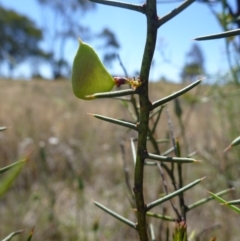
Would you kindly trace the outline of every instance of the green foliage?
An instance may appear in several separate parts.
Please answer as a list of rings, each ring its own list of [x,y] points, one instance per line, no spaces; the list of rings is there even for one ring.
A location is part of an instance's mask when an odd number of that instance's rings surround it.
[[[181,157],[181,150],[179,142],[175,140],[171,125],[169,124],[172,142],[176,157],[166,156],[161,155],[157,141],[154,137],[156,126],[159,121],[159,117],[157,118],[152,129],[150,125],[150,112],[161,106],[162,107],[171,100],[175,100],[177,117],[181,120],[182,111],[179,102],[175,99],[200,84],[200,80],[166,97],[156,101],[150,102],[148,94],[148,89],[149,73],[155,48],[157,31],[159,27],[189,6],[193,1],[185,2],[172,12],[161,19],[157,21],[156,1],[147,1],[144,9],[140,10],[141,6],[136,6],[126,3],[117,3],[117,6],[139,11],[145,13],[148,21],[146,43],[140,74],[139,81],[135,83],[134,80],[129,82],[134,92],[126,92],[118,91],[106,93],[98,93],[99,91],[106,92],[111,90],[113,86],[112,77],[105,81],[105,78],[108,74],[94,50],[82,42],[74,61],[73,68],[72,84],[75,95],[83,99],[88,99],[86,95],[92,95],[92,98],[111,98],[115,96],[131,95],[129,100],[132,106],[131,114],[134,120],[130,122],[95,114],[93,114],[96,118],[130,129],[135,130],[138,134],[137,143],[137,151],[132,144],[134,161],[134,185],[133,189],[134,195],[131,201],[135,207],[136,211],[136,223],[133,222],[114,212],[107,207],[95,202],[97,206],[115,218],[137,230],[140,241],[145,241],[149,240],[147,226],[148,226],[146,216],[151,215],[157,217],[162,217],[163,220],[172,220],[164,215],[150,214],[146,212],[151,209],[169,200],[175,213],[179,226],[174,232],[173,236],[175,241],[187,241],[186,220],[186,214],[188,210],[185,204],[184,197],[184,192],[201,182],[203,178],[198,179],[184,187],[183,180],[182,165],[185,163],[192,163],[197,161],[193,158]],[[145,202],[145,196],[143,188],[143,174],[146,165],[150,165],[157,166],[160,170],[163,184],[165,181],[163,170],[167,173],[173,184],[174,191],[170,193],[165,183],[164,185],[165,196],[147,204]],[[192,51],[188,54],[192,60],[190,67],[197,65],[201,67],[203,72],[203,57],[197,45],[194,45]],[[156,154],[150,153],[147,149],[147,142],[150,142]],[[178,169],[177,175],[180,183],[176,186],[176,174],[173,169],[176,164]],[[178,208],[173,204],[172,198],[177,196],[179,200]],[[138,109],[136,98],[134,94],[138,94],[140,100]],[[109,85],[109,89],[104,87],[101,91],[101,83]],[[115,81],[125,80],[124,78],[114,77]],[[151,237],[155,237],[152,227],[151,229]],[[154,160],[150,163],[147,159]],[[128,104],[124,105],[129,109]],[[135,125],[133,121],[138,121]],[[100,2],[107,3],[101,0]]]
[[[27,160],[28,159],[24,159],[14,163],[8,166],[0,168],[0,174],[2,174],[6,172],[8,172],[8,174],[1,180],[0,187],[0,197],[1,197],[6,193],[13,183],[18,176],[21,171]]]
[[[182,222],[176,223],[175,230],[173,237],[173,241],[187,241],[187,226],[185,222],[184,221],[180,221]]]
[[[198,76],[203,75],[205,74],[204,65],[204,57],[202,51],[198,45],[197,44],[193,44],[190,50],[187,54],[186,58],[186,62],[184,66],[183,67],[181,74],[182,81],[188,81],[193,82]]]
[[[23,230],[21,230],[13,232],[3,239],[2,241],[9,241],[10,240],[16,235],[23,232]]]
[[[240,214],[240,209],[235,206],[236,205],[231,204],[231,202],[232,201],[228,202],[221,198],[219,196],[215,194],[210,192],[210,193],[215,199],[221,203],[226,205],[231,209],[235,211]],[[240,201],[238,200],[236,202],[238,205]]]
[[[217,9],[212,8],[211,4],[208,5],[212,13],[215,17],[223,31],[222,33],[214,34],[206,36],[202,36],[195,39],[198,40],[209,40],[221,38],[225,38],[225,48],[227,55],[227,59],[229,67],[229,73],[230,71],[232,81],[239,86],[239,78],[238,71],[236,72],[240,65],[239,58],[239,45],[240,47],[239,37],[235,38],[233,37],[239,35],[240,31],[239,30],[240,26],[239,15],[240,15],[239,8],[239,0],[235,0],[235,5],[233,1],[220,0],[222,1],[217,1],[218,5]],[[208,2],[210,1],[205,1]]]
[[[95,4],[90,2],[86,0],[71,0],[67,1],[57,0],[52,1],[42,0],[37,0],[41,6],[39,8],[44,12],[43,16],[48,18],[48,23],[45,27],[45,38],[48,45],[49,51],[51,51],[51,55],[49,57],[48,62],[50,65],[52,72],[52,76],[54,80],[65,77],[68,78],[70,74],[70,69],[69,64],[66,60],[64,54],[67,46],[68,40],[77,38],[75,36],[80,36],[83,38],[90,38],[90,31],[87,25],[83,26],[82,21],[83,16],[89,11],[95,8]],[[45,13],[49,12],[50,9],[50,14],[54,14],[55,18]],[[44,23],[47,20],[43,19]]]
[[[192,158],[192,154],[188,152],[188,148],[181,148],[181,144],[187,145],[185,133],[189,127],[182,121],[186,110],[180,103],[178,98],[201,83],[199,80],[163,98],[152,101],[153,96],[149,97],[149,74],[156,43],[158,28],[189,6],[194,1],[188,0],[184,2],[168,14],[161,18],[157,17],[156,0],[148,1],[143,5],[138,5],[100,0],[95,1],[116,6],[139,12],[146,15],[147,21],[147,31],[146,42],[139,79],[132,79],[116,77],[112,77],[104,67],[94,50],[88,45],[82,42],[75,58],[73,66],[72,86],[75,95],[81,99],[102,98],[111,98],[111,104],[114,97],[118,97],[129,112],[133,120],[118,119],[96,114],[92,114],[95,118],[114,124],[129,131],[133,131],[138,137],[130,139],[133,159],[133,182],[128,181],[131,177],[124,161],[125,180],[129,191],[128,195],[131,206],[130,211],[122,215],[124,205],[118,196],[113,202],[110,198],[110,203],[116,204],[115,200],[119,201],[121,209],[117,212],[97,202],[93,203],[98,207],[133,230],[138,233],[138,237],[140,241],[157,240],[169,240],[169,232],[171,232],[174,241],[188,241],[187,227],[200,224],[199,220],[195,223],[188,222],[188,213],[198,207],[215,198],[239,212],[233,204],[239,204],[239,200],[227,202],[219,197],[229,192],[229,189],[216,194],[211,193],[210,197],[200,199],[192,204],[188,204],[189,199],[195,198],[192,188],[201,182],[204,178],[198,178],[187,185],[186,176],[184,172],[188,167],[189,173],[199,168],[190,163],[201,164],[196,158]],[[56,200],[56,194],[49,183],[54,179],[46,180],[44,176],[41,181],[45,184],[44,188],[51,202],[48,215],[51,225],[55,225],[59,228],[64,225],[65,230],[70,230],[72,240],[77,240],[77,234],[72,232],[72,227],[68,222],[59,224],[55,218],[54,207]],[[85,205],[84,191],[89,187],[83,185],[82,177],[74,168],[72,159],[67,156],[69,171],[74,178],[77,193],[75,213],[79,213],[78,207]],[[3,193],[9,188],[25,161],[21,161],[12,165],[0,169],[0,173],[9,171],[9,175],[3,182]],[[175,114],[179,122],[183,139],[177,139],[173,128],[171,115],[165,105],[172,100],[175,104]],[[166,111],[168,122],[167,144],[162,147],[162,143],[166,144],[166,140],[158,141],[157,135],[167,130],[159,123],[162,111]],[[44,173],[51,173],[47,165],[46,145],[41,144],[40,153]],[[119,86],[123,82],[129,84],[131,88],[126,90],[110,92],[115,85]],[[194,73],[189,70],[194,70],[200,64],[203,59],[199,62],[194,60],[187,67],[188,73],[191,77]],[[97,137],[92,130],[90,138],[88,134],[83,138],[84,142],[89,141],[91,148]],[[156,235],[152,224],[149,219],[154,217],[158,222],[155,227],[161,227],[161,232]],[[95,236],[99,229],[100,223],[96,218],[91,226]],[[83,149],[87,156],[92,162],[99,158],[91,158],[92,150],[88,151],[85,145]],[[86,126],[78,117],[76,127],[72,133],[74,137],[79,126]],[[85,226],[90,214],[81,213],[82,219]],[[83,145],[82,139],[78,142],[73,138],[74,148],[79,145]],[[155,185],[161,183],[156,195],[152,194]],[[175,222],[175,229],[169,225],[162,222]],[[130,218],[125,218],[133,209],[135,214]],[[62,184],[66,182],[65,174],[61,177]],[[81,233],[82,240],[87,240],[87,235]],[[239,144],[239,139],[235,139],[231,145]],[[157,179],[151,179],[157,170],[158,175]],[[27,241],[31,241],[33,230],[28,236]],[[194,104],[200,102],[194,98],[190,102]],[[68,151],[65,145],[58,149],[64,149],[64,153]],[[113,173],[114,178],[119,172],[116,168]],[[156,212],[147,212],[153,208],[157,208]],[[100,158],[100,165],[107,169]],[[78,159],[84,163],[85,156]],[[79,229],[79,219],[76,219],[77,227]],[[60,168],[61,163],[57,163],[56,168]],[[41,199],[40,195],[36,195],[35,199]],[[7,237],[13,238],[16,232]],[[73,104],[67,107],[75,109]],[[109,146],[116,137],[112,137]],[[200,135],[198,128],[195,135]],[[53,240],[59,240],[59,236],[54,239],[52,234]],[[62,105],[62,101],[54,99]],[[104,184],[104,192],[108,189]],[[80,170],[87,171],[81,166]],[[116,195],[121,195],[117,190]],[[90,129],[90,123],[86,125]],[[0,127],[0,131],[6,129]],[[64,209],[61,204],[61,212]],[[125,158],[123,149],[123,159]],[[114,160],[114,165],[118,163]],[[186,194],[187,189],[190,194]],[[71,198],[67,195],[67,200]],[[86,211],[91,212],[90,208]],[[66,167],[62,168],[66,171]]]
[[[21,15],[15,11],[6,9],[1,6],[0,9],[0,28],[1,36],[0,57],[0,61],[4,61],[8,60],[10,67],[13,68],[16,64],[25,60],[29,58],[45,58],[49,55],[40,49],[39,44],[43,37],[42,30],[36,27],[35,23],[25,16]]]
[[[165,155],[161,155],[159,145],[154,136],[157,125],[162,111],[161,111],[157,112],[158,116],[153,122],[153,127],[150,126],[150,119],[154,116],[149,113],[160,106],[162,110],[163,106],[171,100],[175,100],[175,113],[180,124],[181,132],[186,146],[185,155],[188,155],[187,139],[185,134],[186,130],[182,118],[183,111],[177,98],[198,85],[202,81],[197,81],[181,90],[159,100],[152,102],[149,99],[148,87],[149,75],[152,59],[155,49],[157,31],[160,26],[168,21],[189,6],[193,1],[186,1],[169,14],[159,19],[157,16],[156,1],[147,1],[143,9],[139,6],[126,3],[119,3],[107,2],[103,0],[97,0],[97,2],[124,8],[144,13],[147,18],[147,32],[145,49],[143,57],[139,80],[140,85],[136,85],[132,92],[126,92],[119,91],[106,93],[98,93],[101,88],[93,90],[92,97],[97,98],[109,98],[126,95],[130,95],[129,101],[132,106],[132,110],[126,102],[124,103],[134,120],[130,122],[95,114],[92,115],[98,119],[122,126],[128,129],[133,129],[138,133],[136,150],[132,139],[131,144],[134,162],[134,181],[133,194],[129,186],[129,182],[127,182],[128,189],[130,190],[132,199],[131,204],[136,208],[136,223],[133,222],[114,212],[110,209],[96,202],[95,204],[110,215],[136,230],[141,241],[147,241],[150,237],[147,229],[148,223],[146,216],[155,217],[164,220],[172,221],[173,218],[164,214],[150,213],[149,210],[167,201],[169,201],[176,216],[176,226],[173,232],[173,241],[187,241],[187,213],[198,206],[203,204],[212,199],[209,198],[202,199],[189,206],[185,205],[185,191],[191,188],[200,182],[203,178],[198,179],[188,185],[184,186],[183,165],[197,161],[194,158],[182,157],[180,142],[175,138],[170,117],[168,113],[169,133],[170,139],[172,143],[172,149],[176,157],[168,156],[169,152]],[[146,195],[143,188],[144,181],[143,177],[144,171],[147,165],[158,167],[164,188],[164,197],[151,202],[147,204],[144,199]],[[203,55],[199,47],[195,44],[188,54],[188,60],[183,68],[182,75],[183,80],[191,80],[197,76],[204,73],[204,60]],[[91,73],[84,72],[87,76],[81,79],[87,80],[86,85],[78,86],[78,91],[85,92],[94,85],[87,78],[91,79]],[[77,64],[79,71],[92,67],[91,61],[82,61]],[[169,193],[165,178],[165,172],[171,181],[174,191]],[[150,223],[150,234],[152,240],[156,240],[153,227]],[[73,69],[76,73],[73,80],[81,76],[80,72],[75,71],[77,66],[74,62]],[[87,59],[91,57],[91,53],[86,51],[83,59]],[[151,144],[155,154],[150,153],[147,147]],[[176,195],[178,199],[178,206],[172,200]],[[135,93],[139,96],[139,108],[136,100]],[[95,79],[97,80],[100,74],[96,74]],[[219,195],[226,194],[223,190]],[[239,143],[238,139],[234,142]],[[102,90],[104,92],[110,90]],[[176,167],[178,171],[174,171]]]
[[[120,44],[119,44],[115,35],[110,29],[105,28],[105,29],[102,30],[101,33],[98,34],[98,37],[105,40],[105,42],[102,46],[103,49],[104,47],[105,53],[103,59],[103,63],[109,66],[113,63],[111,62],[116,59],[117,55],[116,53],[119,48],[120,48]]]

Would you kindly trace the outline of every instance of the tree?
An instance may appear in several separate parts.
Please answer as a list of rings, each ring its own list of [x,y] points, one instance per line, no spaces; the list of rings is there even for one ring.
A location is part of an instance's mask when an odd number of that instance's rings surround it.
[[[65,52],[67,44],[69,39],[75,39],[79,36],[85,39],[89,36],[89,29],[81,24],[82,16],[89,10],[94,8],[95,4],[92,3],[86,0],[70,0],[66,1],[58,0],[54,0],[50,1],[46,0],[37,0],[41,6],[43,10],[44,22],[45,23],[44,30],[45,36],[49,44],[49,48],[52,54],[50,59],[50,63],[52,71],[52,77],[55,79],[65,75],[69,75],[69,67],[65,58]],[[46,13],[51,13],[47,16],[48,20],[46,22]],[[50,10],[50,12],[47,11]]]
[[[204,66],[204,58],[203,53],[201,49],[197,44],[193,44],[190,50],[186,55],[186,61],[184,66],[183,67],[181,74],[180,73],[183,82],[186,81],[191,81],[191,82],[195,80],[197,76],[201,75],[205,73]]]
[[[116,59],[117,55],[117,51],[120,47],[120,44],[119,44],[115,35],[112,31],[107,28],[103,29],[97,36],[98,37],[105,40],[105,43],[101,46],[105,49],[105,53],[103,59],[104,64],[111,66],[113,60]]]
[[[0,43],[0,59],[1,63],[8,63],[9,70],[12,72],[15,66],[21,62],[21,63],[27,59],[32,58],[45,58],[50,56],[42,50],[39,46],[39,44],[43,37],[42,30],[36,27],[35,23],[25,16],[21,15],[16,12],[12,10],[8,10],[0,6],[0,30],[1,34]]]

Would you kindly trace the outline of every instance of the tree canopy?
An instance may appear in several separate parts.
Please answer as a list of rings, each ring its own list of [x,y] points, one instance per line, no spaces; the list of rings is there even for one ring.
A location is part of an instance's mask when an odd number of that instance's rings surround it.
[[[191,48],[187,54],[186,55],[186,61],[182,69],[181,75],[182,81],[194,81],[196,77],[205,73],[204,64],[204,58],[203,53],[201,49],[197,44],[193,44]]]
[[[43,51],[39,46],[41,39],[42,41],[43,35],[42,30],[37,27],[34,22],[27,17],[20,14],[12,10],[8,10],[0,6],[0,29],[1,35],[0,44],[0,59],[1,63],[6,62],[9,64],[9,68],[12,69],[17,64],[24,61],[29,58],[44,58],[49,55]]]

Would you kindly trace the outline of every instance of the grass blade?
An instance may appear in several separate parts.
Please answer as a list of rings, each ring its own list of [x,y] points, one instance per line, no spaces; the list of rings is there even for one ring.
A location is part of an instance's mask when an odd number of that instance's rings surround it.
[[[5,172],[13,168],[18,165],[22,164],[27,160],[21,160],[19,161],[18,161],[5,167],[1,168],[0,169],[0,174]]]
[[[13,237],[18,234],[23,232],[23,230],[19,230],[14,232],[13,232],[3,239],[2,241],[8,241],[12,239],[12,237]]]
[[[33,228],[30,233],[26,241],[31,241],[34,231],[34,228]]]
[[[226,204],[228,207],[237,212],[240,213],[240,209],[233,205],[229,204],[228,203],[228,202],[221,198],[217,195],[211,192],[209,192],[210,194],[211,195],[217,200],[221,203],[224,204]]]
[[[24,165],[28,159],[23,160],[19,165],[17,165],[14,167],[12,169],[5,178],[1,181],[0,186],[0,197],[4,195],[9,188],[10,188],[14,181],[15,180],[22,169]]]

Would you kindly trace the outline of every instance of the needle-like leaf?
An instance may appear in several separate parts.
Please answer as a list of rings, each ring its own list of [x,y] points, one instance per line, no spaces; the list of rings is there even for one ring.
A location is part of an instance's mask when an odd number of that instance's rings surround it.
[[[148,211],[154,207],[178,195],[181,193],[182,193],[196,185],[201,182],[204,178],[200,178],[202,179],[199,179],[187,185],[180,189],[178,189],[178,190],[167,195],[162,198],[159,199],[153,202],[148,204],[146,208],[147,210]]]
[[[152,224],[148,225],[151,227],[149,227],[150,231],[151,241],[156,241],[155,235],[154,232],[153,225]]]
[[[88,114],[93,116],[99,119],[115,124],[129,128],[135,130],[137,130],[137,125],[130,122],[128,122],[112,118],[111,118],[104,116],[101,115],[88,113]]]
[[[91,95],[85,96],[85,99],[89,100],[93,99],[106,98],[111,98],[124,96],[131,95],[136,93],[136,90],[130,89],[126,89],[128,90],[114,91],[102,93],[98,93]]]
[[[169,216],[158,214],[150,212],[147,212],[146,214],[147,216],[156,218],[164,220],[169,221],[175,222],[176,220],[176,219]]]
[[[240,203],[240,199],[238,200],[227,201],[227,204],[235,205],[239,205]]]
[[[238,35],[240,35],[240,29],[235,29],[237,30],[232,30],[221,33],[214,34],[212,35],[208,35],[195,38],[194,40],[202,41],[203,40],[210,40],[222,38],[230,37]]]
[[[122,222],[135,229],[136,229],[136,224],[133,222],[125,218],[111,210],[101,204],[97,202],[94,202],[95,205],[109,214]]]
[[[194,0],[187,0],[185,1],[180,5],[176,8],[166,15],[159,19],[157,24],[158,26],[159,27],[173,18],[178,14],[180,13],[194,2],[196,1]]]
[[[135,166],[136,160],[136,151],[135,147],[134,140],[135,139],[131,138],[131,143],[132,155],[134,164]]]
[[[227,204],[229,203],[225,200],[221,198],[217,195],[211,192],[209,192],[210,194],[211,195],[217,200],[221,203],[226,204],[228,207],[237,212],[240,213],[240,209],[233,205]]]
[[[148,157],[146,158],[153,160],[164,162],[179,163],[195,163],[200,162],[196,160],[191,158],[180,157],[176,157],[162,156],[149,153],[148,152]]]
[[[202,79],[201,79],[199,80],[198,80],[191,84],[181,90],[174,93],[164,98],[157,101],[153,102],[152,107],[152,109],[156,109],[155,108],[164,104],[182,95],[190,90],[201,83]]]
[[[231,142],[231,144],[223,151],[225,152],[232,148],[232,147],[240,144],[240,136],[236,138]]]
[[[19,161],[18,161],[9,165],[2,168],[0,168],[0,174],[5,172],[9,170],[18,165],[22,164],[27,160],[21,160]]]
[[[111,6],[122,8],[135,11],[142,13],[144,13],[144,9],[143,5],[139,5],[133,4],[122,2],[117,1],[103,0],[89,0],[92,2],[98,3]]]
[[[213,199],[214,199],[214,197],[210,195],[211,196],[209,196],[206,198],[204,198],[194,203],[187,206],[187,211],[189,211],[195,208],[196,207],[201,205]],[[224,190],[215,194],[218,196],[221,196],[234,190],[234,188],[231,188]]]
[[[23,232],[23,230],[19,230],[14,232],[13,232],[3,239],[2,241],[8,241],[12,239],[12,237],[13,237],[18,234]]]
[[[7,129],[6,127],[0,127],[0,131],[3,131]]]

